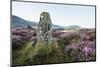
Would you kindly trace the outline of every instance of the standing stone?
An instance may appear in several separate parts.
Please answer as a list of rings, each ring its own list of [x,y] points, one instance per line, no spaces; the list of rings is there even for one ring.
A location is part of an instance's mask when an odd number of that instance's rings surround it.
[[[50,16],[48,12],[42,12],[40,16],[40,20],[38,25],[37,34],[37,39],[38,43],[42,43],[40,42],[48,44],[49,43],[52,41],[52,24]]]

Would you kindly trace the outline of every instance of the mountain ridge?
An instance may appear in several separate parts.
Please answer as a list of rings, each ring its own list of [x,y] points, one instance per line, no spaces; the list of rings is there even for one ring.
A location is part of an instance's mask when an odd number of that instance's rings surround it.
[[[38,23],[33,21],[29,21],[14,15],[12,15],[11,26],[12,27],[25,27],[26,29],[27,26],[31,26],[33,28],[37,28],[38,24]],[[53,29],[80,29],[81,27],[76,25],[64,26],[62,26],[54,24],[52,26]]]

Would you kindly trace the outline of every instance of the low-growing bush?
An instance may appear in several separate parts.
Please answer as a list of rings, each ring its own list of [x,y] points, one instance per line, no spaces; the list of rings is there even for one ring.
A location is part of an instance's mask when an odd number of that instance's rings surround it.
[[[27,44],[24,48],[19,51],[20,52],[19,56],[15,59],[14,58],[14,63],[12,64],[18,65],[22,65],[37,64],[46,64],[55,63],[59,63],[64,62],[68,60],[68,58],[64,53],[64,51],[63,53],[59,46],[56,42],[48,44],[40,43],[35,44],[34,48],[31,43]]]
[[[80,36],[76,33],[77,34],[73,33],[71,34],[66,36],[58,40],[58,43],[62,49],[66,48],[64,47],[71,44],[72,43],[78,43],[80,39]]]
[[[34,48],[31,54],[30,59],[32,64],[42,64],[55,63],[63,62],[63,54],[60,49],[60,48],[57,43],[45,44],[41,43],[37,43]]]

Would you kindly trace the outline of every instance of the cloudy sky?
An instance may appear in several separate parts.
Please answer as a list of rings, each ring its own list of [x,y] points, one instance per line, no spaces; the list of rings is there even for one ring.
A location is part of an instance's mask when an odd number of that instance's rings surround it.
[[[52,23],[55,24],[63,26],[76,25],[86,28],[94,28],[95,26],[95,7],[93,6],[85,6],[73,5],[69,5],[53,4],[40,3],[24,2],[12,2],[12,15],[15,15],[20,17],[26,20],[32,21],[39,22],[40,15],[43,11],[48,12],[49,12],[49,13],[51,17]]]

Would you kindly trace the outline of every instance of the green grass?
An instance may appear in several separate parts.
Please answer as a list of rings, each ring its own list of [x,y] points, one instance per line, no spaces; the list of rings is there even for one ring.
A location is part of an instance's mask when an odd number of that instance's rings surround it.
[[[34,59],[31,61],[35,63],[33,64],[41,64],[54,63],[61,62],[63,60],[62,53],[58,45],[57,44],[57,43],[46,44],[40,43],[42,44],[36,44],[36,47],[35,45],[34,50],[32,55],[32,59]],[[60,60],[60,61],[59,62],[59,60]]]
[[[44,64],[57,63],[64,62],[66,55],[65,57],[59,46],[56,42],[49,44],[39,43],[41,44],[38,43],[33,47],[31,42],[30,42],[26,44],[22,49],[18,50],[15,52],[17,55],[17,57],[13,59],[14,61],[14,63],[12,64],[18,65],[22,65],[37,64]]]
[[[15,50],[13,53],[14,56],[15,54],[16,58],[13,58],[13,64],[18,65],[26,64],[25,60],[27,59],[27,56],[32,49],[33,49],[32,44],[30,41],[29,43],[28,43],[22,48],[18,50]],[[16,57],[16,55],[17,55],[17,56]]]
[[[14,54],[13,63],[15,65],[22,65],[37,64],[46,64],[57,63],[68,62],[70,59],[70,57],[64,53],[61,49],[61,47],[57,44],[59,43],[55,42],[48,44],[40,43],[36,43],[34,47],[32,46],[32,42],[28,42],[30,43],[27,43],[24,47],[19,50],[17,50],[14,52],[12,53]]]

